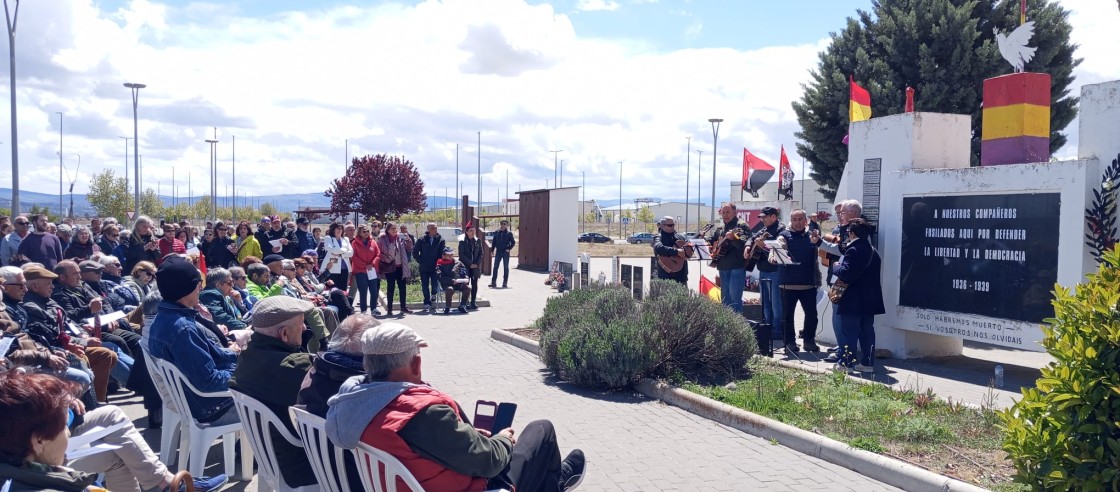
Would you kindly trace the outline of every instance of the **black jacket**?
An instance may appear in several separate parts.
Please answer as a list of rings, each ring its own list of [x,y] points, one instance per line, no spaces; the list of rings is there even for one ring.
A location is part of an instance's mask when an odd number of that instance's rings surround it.
[[[145,246],[148,242],[154,240],[154,236],[150,234],[147,236],[130,236],[127,244],[125,245],[124,272],[131,272],[133,267],[138,263],[142,261],[148,261],[158,265],[158,261],[160,258],[160,251],[156,249],[152,251],[146,251]]]
[[[661,231],[654,237],[653,248],[655,255],[660,256],[678,256],[680,249],[676,245],[677,241],[686,240],[683,235],[664,231]],[[687,280],[688,274],[688,262],[686,261],[682,269],[674,273],[670,273],[663,270],[659,262],[655,262],[657,269],[658,278],[667,279],[682,279]]]
[[[438,272],[440,276],[440,285],[446,288],[450,287],[454,285],[454,280],[459,279],[468,278],[468,270],[462,262],[458,261],[454,261],[446,264],[437,264]]]
[[[307,411],[315,415],[325,418],[329,407],[327,401],[338,393],[339,388],[346,379],[358,375],[364,375],[362,355],[352,355],[337,351],[327,350],[317,356],[313,356],[313,369],[310,385],[300,390],[296,401],[297,405],[304,405]]]
[[[438,232],[433,238],[426,235],[420,237],[415,243],[413,252],[413,256],[419,264],[419,271],[426,273],[435,272],[436,268],[436,261],[442,257],[443,251],[446,246],[445,241]]]
[[[302,252],[297,252],[298,247],[298,242],[294,232],[282,226],[280,230],[274,230],[270,228],[266,231],[267,240],[287,239],[289,242],[287,246],[283,246],[280,254],[288,259],[294,259]],[[266,241],[261,244],[262,251],[267,249],[266,254],[271,254],[272,246]]]
[[[849,243],[835,269],[836,276],[848,284],[848,288],[835,307],[835,312],[840,315],[876,315],[885,313],[881,282],[881,260],[878,253],[867,239],[859,239]]]
[[[745,262],[743,255],[746,243],[749,236],[748,228],[740,224],[738,217],[735,217],[731,222],[723,224],[713,230],[706,239],[713,247],[728,231],[737,230],[739,235],[739,239],[729,240],[725,241],[721,247],[722,255],[717,262],[717,270],[727,270],[744,268]],[[713,255],[717,252],[712,251]]]
[[[765,230],[768,235],[768,240],[776,240],[779,235],[786,231],[786,227],[780,220],[776,220],[772,225],[768,227],[760,228],[759,231]],[[759,252],[761,258],[757,263],[757,269],[761,272],[773,272],[778,271],[778,265],[769,263],[766,258],[769,253],[768,249],[764,252]]]
[[[792,285],[800,285],[819,286],[820,282],[817,258],[817,250],[818,246],[812,243],[808,229],[802,232],[797,232],[790,229],[786,229],[780,233],[780,237],[785,239],[789,255],[796,265],[777,265],[781,273],[779,285],[783,286]]]
[[[218,267],[227,268],[232,264],[236,264],[236,255],[228,250],[228,246],[235,243],[232,239],[227,237],[223,238],[215,238],[208,242],[201,243],[199,248],[206,260],[208,267]]]
[[[492,247],[496,255],[500,255],[507,254],[516,245],[516,241],[511,231],[500,229],[494,232],[492,242]]]
[[[66,287],[56,282],[52,295],[52,299],[61,306],[70,321],[80,325],[87,319],[97,314],[108,314],[113,312],[111,300],[107,298],[102,299],[102,308],[100,312],[94,313],[89,309],[89,304],[92,299],[101,296],[84,282],[78,287]],[[117,328],[129,329],[128,320],[122,319],[117,321],[117,325],[104,327],[107,332]]]
[[[474,268],[471,268],[471,277],[478,278],[481,274],[481,270],[483,255],[483,248],[480,240],[476,238],[472,239],[465,237],[459,242],[458,249],[459,261],[469,268],[472,265],[478,265]]]
[[[27,315],[27,321],[22,330],[38,343],[47,347],[65,349],[59,338],[63,328],[59,323],[58,313],[63,309],[52,299],[43,297],[33,292],[27,292],[21,305]],[[61,312],[62,322],[65,323],[65,313]]]

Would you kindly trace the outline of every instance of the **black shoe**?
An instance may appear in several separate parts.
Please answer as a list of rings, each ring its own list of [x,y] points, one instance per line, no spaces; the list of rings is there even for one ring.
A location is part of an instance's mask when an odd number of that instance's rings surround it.
[[[492,283],[487,286],[490,288],[497,288],[496,284],[494,283]]]
[[[573,449],[561,463],[558,486],[562,492],[570,491],[575,489],[581,484],[586,472],[586,460],[583,452],[578,449]]]
[[[838,363],[840,360],[839,356],[834,353],[829,355],[823,359],[824,362],[829,363]]]
[[[400,312],[402,314],[413,314],[413,311],[406,307],[401,307]]]
[[[461,304],[460,304],[458,308],[458,311],[461,313],[466,314],[468,311],[467,307],[465,305]]]
[[[386,311],[385,317],[393,316],[393,312],[392,308],[387,308]]]
[[[504,283],[503,282],[502,288],[504,289],[508,288],[508,284]]]
[[[430,304],[424,304],[423,309],[421,309],[425,312],[434,312],[433,306]]]
[[[801,350],[798,347],[795,343],[789,343],[784,345],[784,349],[786,353],[791,355],[796,354]]]
[[[804,343],[803,346],[803,350],[807,352],[814,353],[820,352],[820,347],[814,343]]]
[[[467,306],[467,309],[472,311],[477,310],[479,309],[477,305],[474,303],[472,303]]]
[[[443,314],[445,314],[445,315],[450,313],[450,308],[449,306],[445,306],[444,311],[443,309]]]
[[[161,429],[162,425],[162,408],[153,408],[148,411],[148,429]]]

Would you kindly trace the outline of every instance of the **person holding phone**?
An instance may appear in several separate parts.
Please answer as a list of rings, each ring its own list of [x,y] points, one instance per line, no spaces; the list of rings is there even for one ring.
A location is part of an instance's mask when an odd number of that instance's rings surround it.
[[[329,399],[326,428],[327,436],[340,447],[351,448],[362,442],[393,455],[418,479],[424,490],[482,490],[500,488],[528,491],[566,492],[578,487],[586,473],[586,460],[582,450],[574,449],[562,461],[553,424],[546,420],[532,421],[518,434],[512,427],[493,432],[476,429],[467,421],[459,404],[452,397],[423,382],[420,349],[429,345],[411,327],[398,323],[385,323],[362,332],[361,342],[365,375],[352,377],[342,384],[337,395]]]

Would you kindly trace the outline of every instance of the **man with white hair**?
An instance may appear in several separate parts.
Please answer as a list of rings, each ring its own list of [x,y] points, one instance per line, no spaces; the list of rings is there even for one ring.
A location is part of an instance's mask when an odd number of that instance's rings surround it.
[[[314,305],[306,301],[286,296],[272,296],[262,300],[256,305],[251,319],[254,331],[245,350],[241,352],[237,366],[229,383],[229,387],[250,396],[268,407],[293,435],[297,433],[288,416],[288,407],[296,403],[296,398],[305,377],[312,364],[310,354],[300,351],[304,332],[307,328],[304,322],[305,313],[313,309]],[[286,484],[298,487],[317,483],[314,473],[302,448],[288,443],[279,432],[272,430],[272,437],[275,456]]]
[[[363,332],[377,326],[381,323],[371,315],[363,313],[356,313],[340,323],[330,340],[327,349],[314,358],[313,365],[306,378],[296,400],[296,405],[304,405],[307,411],[324,418],[328,409],[327,400],[337,394],[342,383],[350,377],[364,375],[361,339]]]
[[[341,447],[352,448],[362,442],[393,455],[416,477],[424,490],[481,490],[499,488],[516,490],[561,492],[575,489],[582,480],[585,470],[585,459],[582,451],[575,449],[561,462],[554,426],[547,419],[530,422],[517,439],[512,427],[492,432],[473,428],[460,406],[452,397],[423,382],[420,349],[429,345],[411,328],[399,323],[384,323],[362,333],[363,365],[367,375],[351,377],[341,386],[339,394],[329,400],[326,429],[329,438]]]
[[[657,258],[656,267],[656,274],[659,279],[675,281],[687,287],[688,275],[688,254],[685,248],[677,244],[688,244],[684,236],[676,232],[674,218],[666,215],[658,223],[659,234],[655,236],[652,244],[654,253]],[[679,269],[674,269],[675,263],[680,263]]]

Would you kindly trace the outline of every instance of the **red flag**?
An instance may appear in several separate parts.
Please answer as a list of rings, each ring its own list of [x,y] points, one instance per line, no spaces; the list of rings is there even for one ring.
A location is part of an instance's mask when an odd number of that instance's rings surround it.
[[[914,111],[914,96],[915,90],[911,87],[907,87],[905,91],[906,98],[905,107],[905,112],[909,113]]]
[[[768,163],[754,155],[744,147],[743,154],[743,175],[742,186],[743,190],[751,194],[752,197],[759,198],[758,190],[773,176],[775,168]]]
[[[779,189],[778,197],[780,201],[783,197],[789,200],[793,200],[793,182],[795,176],[787,156],[784,150],[784,145],[781,146],[780,165],[778,191]]]

